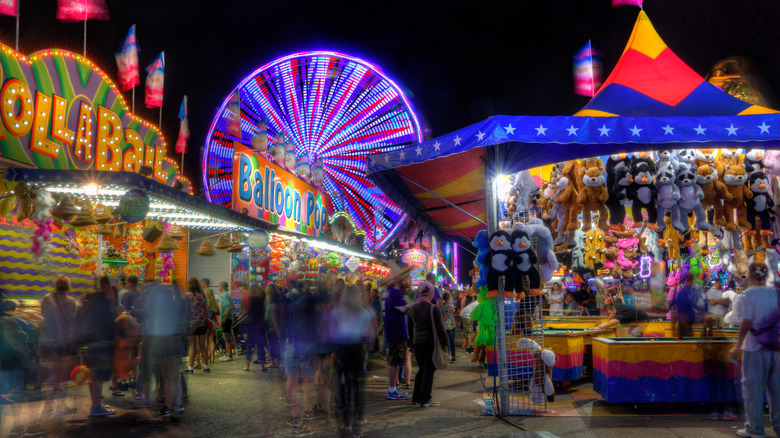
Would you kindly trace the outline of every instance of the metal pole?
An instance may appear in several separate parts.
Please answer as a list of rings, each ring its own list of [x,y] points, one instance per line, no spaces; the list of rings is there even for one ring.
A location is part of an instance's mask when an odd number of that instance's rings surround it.
[[[97,262],[96,267],[97,277],[98,281],[102,275],[102,270],[103,248],[103,235],[98,234],[97,255]]]
[[[132,89],[132,113],[135,114],[135,86],[133,86]]]
[[[19,47],[19,35],[20,21],[19,16],[20,14],[19,9],[20,9],[19,5],[20,1],[16,1],[16,30],[15,49],[18,53]]]
[[[87,53],[86,54],[87,49],[87,18],[86,13],[87,15],[86,8],[86,4],[85,7],[85,16],[84,23],[83,38],[84,36],[83,45],[83,54],[86,59]]]

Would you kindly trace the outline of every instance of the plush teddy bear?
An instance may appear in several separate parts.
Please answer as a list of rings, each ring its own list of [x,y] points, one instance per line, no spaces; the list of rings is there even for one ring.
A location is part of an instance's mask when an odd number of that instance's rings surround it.
[[[633,180],[630,168],[627,166],[620,166],[614,170],[614,181],[609,191],[609,197],[607,203],[605,204],[609,211],[609,220],[610,228],[615,229],[623,229],[626,213],[625,208],[625,204],[627,200],[627,192]]]
[[[701,200],[702,207],[705,212],[709,211],[709,207],[714,207],[714,218],[722,216],[723,212],[723,200],[731,200],[732,196],[725,185],[718,179],[720,175],[716,169],[709,165],[705,164],[700,166],[696,169],[696,181],[705,197]]]
[[[566,175],[563,174],[559,180],[559,185],[565,187],[558,196],[557,203],[563,207],[565,211],[564,221],[562,231],[565,232],[569,232],[574,231],[579,228],[578,225],[579,205],[577,203],[577,199],[578,193],[574,181]],[[569,171],[573,174],[577,172]]]
[[[631,172],[633,176],[633,181],[627,191],[627,198],[633,202],[632,209],[632,214],[635,227],[639,227],[643,221],[642,210],[646,211],[648,215],[649,227],[654,230],[658,230],[657,221],[657,212],[656,208],[657,190],[656,186],[654,182],[655,171],[652,161],[646,161],[642,159],[636,159],[632,165]]]
[[[747,215],[746,200],[752,198],[753,194],[745,184],[747,180],[748,176],[744,168],[740,166],[730,166],[725,170],[724,182],[733,199],[724,201],[724,208],[723,215],[715,221],[718,226],[725,226],[726,231],[734,231],[738,226],[743,229],[749,229],[750,225],[747,221]],[[734,215],[736,211],[738,218],[736,224],[734,221]]]
[[[603,164],[598,158],[582,160],[583,188],[579,192],[577,199],[577,204],[581,207],[583,219],[582,230],[587,232],[591,230],[592,226],[592,220],[591,216],[593,212],[598,212],[598,227],[602,229],[607,229],[607,212],[605,205],[609,197],[608,191],[605,185],[606,181],[605,172]]]
[[[701,188],[697,183],[697,177],[696,168],[691,168],[686,165],[681,164],[677,178],[677,183],[680,188],[681,199],[679,203],[680,213],[681,217],[686,218],[691,211],[696,215],[696,228],[700,230],[710,230],[711,226],[707,222],[707,217],[700,200],[704,199],[704,194]],[[683,231],[688,231],[687,223],[683,221],[685,227]]]
[[[679,164],[676,158],[676,152],[673,150],[664,150],[656,152],[656,166],[659,171],[665,168],[671,168],[676,174]]]
[[[639,255],[634,251],[618,249],[618,254],[617,263],[622,271],[624,279],[630,279],[634,276],[634,271],[640,263],[636,259]]]
[[[759,149],[748,149],[745,151],[744,166],[745,170],[748,176],[757,171],[763,171],[763,167],[762,160],[766,152],[766,151]]]
[[[664,219],[667,212],[670,213],[672,226],[680,230],[684,229],[680,219],[680,214],[678,204],[681,197],[679,188],[675,181],[675,172],[674,167],[669,164],[664,167],[660,167],[656,174],[656,184],[658,191],[657,208],[658,206],[658,218],[657,225],[660,232],[666,227]]]
[[[529,388],[529,397],[532,403],[537,404],[543,404],[548,396],[554,395],[554,386],[551,378],[552,370],[556,361],[556,354],[551,350],[547,349],[543,349],[533,340],[526,338],[520,338],[516,344],[516,348],[521,351],[521,356],[524,361],[527,361],[528,357],[522,357],[529,354],[533,357],[534,367],[531,377],[528,382]],[[536,382],[545,382],[541,385]]]
[[[487,286],[489,290],[488,299],[498,295],[498,281],[500,276],[504,276],[504,295],[508,297],[514,298],[514,262],[515,258],[512,249],[510,235],[507,231],[499,230],[493,233],[490,237],[490,251],[485,257],[484,263],[488,266],[487,281]]]
[[[623,278],[623,272],[620,266],[617,262],[619,257],[619,250],[615,247],[605,250],[605,261],[603,267],[610,270],[610,275],[615,279]]]
[[[659,240],[659,244],[666,247],[668,259],[678,259],[681,257],[679,249],[683,241],[683,237],[675,228],[671,226],[671,217],[665,217],[667,227],[666,227],[662,234],[662,239]]]
[[[748,274],[748,259],[744,249],[732,248],[733,255],[727,268],[728,272],[735,277],[743,280],[747,280]]]

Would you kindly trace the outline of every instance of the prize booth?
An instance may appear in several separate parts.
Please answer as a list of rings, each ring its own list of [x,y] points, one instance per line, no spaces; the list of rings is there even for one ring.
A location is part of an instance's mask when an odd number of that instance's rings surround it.
[[[722,340],[678,341],[668,336],[662,341],[626,342],[614,329],[583,335],[551,332],[567,328],[564,321],[548,333],[539,315],[541,285],[550,280],[559,262],[590,277],[589,287],[596,290],[602,303],[621,295],[626,304],[637,307],[665,302],[665,291],[677,285],[668,281],[691,271],[700,282],[723,273],[739,286],[746,275],[747,254],[770,265],[770,272],[777,272],[777,253],[766,237],[775,233],[775,224],[762,223],[760,214],[745,218],[749,206],[747,178],[764,178],[750,195],[767,196],[764,189],[777,184],[780,117],[776,111],[734,97],[706,81],[681,61],[658,36],[644,11],[640,12],[622,58],[596,95],[574,116],[496,116],[446,135],[399,150],[369,156],[368,176],[426,232],[475,249],[482,284],[478,280],[480,341],[488,350],[488,372],[494,378],[493,395],[501,415],[525,415],[545,410],[553,381],[579,378],[587,344],[591,345],[595,389],[610,402],[630,400],[609,388],[631,380],[631,402],[670,401],[691,387],[691,395],[676,400],[700,400],[700,381],[672,390],[683,379],[709,379],[711,370],[728,381],[739,368],[728,365]],[[679,359],[668,364],[676,378],[660,381],[648,373],[659,368],[641,365],[621,375],[620,358],[633,357],[629,363],[671,343]],[[671,322],[645,323],[644,332],[650,336],[665,336]],[[706,198],[713,193],[707,182],[735,194]],[[600,324],[600,317],[584,317],[587,328]],[[738,399],[738,391],[726,391],[719,400]],[[511,271],[500,261],[513,257],[517,271]],[[542,168],[550,174],[533,176],[526,170]],[[666,190],[678,193],[668,205]],[[736,160],[720,168],[723,159],[733,156]],[[627,356],[616,353],[616,348],[635,352]],[[551,346],[555,357],[544,353]]]

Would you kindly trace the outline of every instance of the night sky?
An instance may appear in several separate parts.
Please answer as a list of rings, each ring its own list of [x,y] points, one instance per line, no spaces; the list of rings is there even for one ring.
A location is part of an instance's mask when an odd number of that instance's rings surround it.
[[[224,0],[219,1],[139,0],[108,0],[112,18],[110,22],[89,21],[87,56],[116,78],[116,68],[113,55],[131,24],[137,24],[141,67],[146,67],[161,50],[166,50],[166,74],[162,128],[172,151],[178,128],[177,112],[183,95],[188,94],[192,138],[184,172],[198,185],[200,168],[200,149],[219,104],[244,76],[277,57],[304,50],[328,49],[360,57],[380,67],[405,90],[424,126],[426,138],[435,137],[495,115],[570,115],[586,104],[589,98],[573,95],[571,55],[589,40],[604,53],[605,74],[610,72],[626,44],[638,11],[637,7],[610,8],[610,0],[466,1],[323,2]],[[704,0],[646,0],[645,9],[658,32],[675,53],[703,76],[716,61],[731,55],[743,55],[754,61],[759,74],[767,79],[766,93],[772,107],[777,108],[780,72],[780,2],[773,0],[754,1]],[[56,0],[21,0],[20,52],[28,54],[37,50],[56,47],[82,53],[83,24],[56,21]],[[136,88],[136,113],[157,124],[159,110],[143,108],[143,85]],[[0,17],[0,41],[14,46],[14,17]]]

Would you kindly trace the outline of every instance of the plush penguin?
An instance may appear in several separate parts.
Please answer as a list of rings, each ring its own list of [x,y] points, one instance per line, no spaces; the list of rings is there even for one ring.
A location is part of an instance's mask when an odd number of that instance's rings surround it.
[[[615,169],[614,175],[615,181],[613,185],[610,189],[609,196],[606,206],[609,211],[609,223],[611,229],[622,229],[626,215],[625,206],[627,198],[627,191],[632,181],[632,175],[629,167],[624,166]]]
[[[627,190],[627,198],[633,202],[632,209],[632,215],[635,223],[634,227],[641,227],[643,221],[642,210],[647,211],[649,224],[648,227],[654,230],[658,230],[657,221],[657,212],[655,203],[657,196],[657,189],[654,182],[655,170],[651,160],[650,162],[641,159],[637,159],[632,167],[631,172],[633,176],[633,181]]]
[[[747,201],[747,221],[755,232],[756,226],[756,218],[759,218],[762,231],[765,230],[771,234],[770,212],[775,204],[769,194],[769,179],[766,174],[760,171],[756,171],[749,176],[748,183],[749,187],[754,196]]]
[[[613,185],[616,180],[616,171],[621,168],[630,168],[630,159],[627,154],[623,153],[619,154],[614,154],[610,155],[606,163],[605,167],[605,171],[607,178],[607,189],[611,191]]]
[[[653,167],[653,172],[655,172],[655,164],[652,157],[650,153],[646,152],[635,152],[632,156],[630,162],[630,168],[633,169],[641,162],[647,163],[649,165]]]
[[[490,237],[490,250],[486,256],[485,264],[488,268],[487,283],[489,292],[487,298],[498,296],[498,282],[499,276],[505,276],[504,287],[504,292],[505,296],[514,297],[513,293],[514,287],[514,274],[513,270],[514,260],[514,255],[510,241],[510,234],[506,231],[500,230],[493,233]]]
[[[686,165],[681,165],[677,177],[677,183],[679,187],[681,197],[679,204],[680,213],[681,217],[686,218],[691,211],[696,214],[696,229],[710,231],[711,227],[707,222],[707,217],[700,200],[704,199],[704,194],[701,188],[697,183],[698,175],[696,172],[696,167],[691,168]],[[687,220],[683,220],[684,231],[688,230]]]
[[[746,173],[750,176],[754,172],[763,171],[763,167],[762,160],[766,153],[766,150],[756,149],[747,149],[745,152],[744,165]]]
[[[540,276],[538,271],[535,266],[538,260],[529,236],[524,230],[518,229],[512,232],[510,240],[514,258],[514,263],[515,271],[514,276],[517,300],[525,299],[524,286],[524,280],[527,276],[529,280],[529,293],[532,295],[541,295],[542,293],[540,289],[541,285]]]
[[[658,198],[657,202],[658,210],[658,220],[657,225],[660,231],[666,228],[664,217],[668,210],[671,216],[672,226],[679,230],[684,230],[683,226],[680,220],[680,214],[678,206],[681,197],[679,188],[676,183],[675,178],[675,171],[673,166],[667,164],[665,167],[659,167],[656,176],[656,184],[658,191]]]

